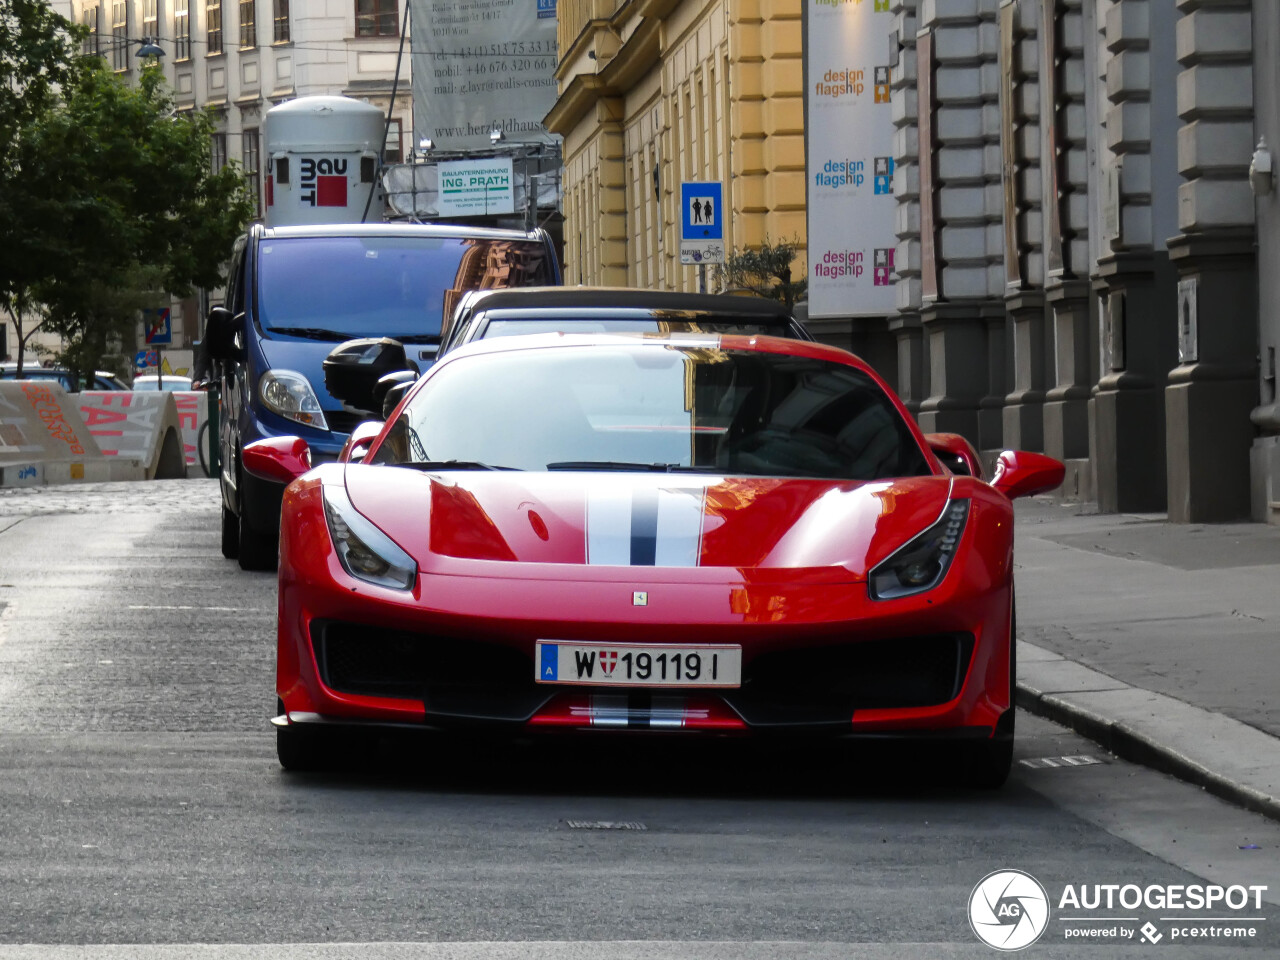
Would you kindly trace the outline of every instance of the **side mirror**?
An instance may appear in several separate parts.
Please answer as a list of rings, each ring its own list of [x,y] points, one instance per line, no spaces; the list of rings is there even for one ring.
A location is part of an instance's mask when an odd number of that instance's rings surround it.
[[[339,462],[361,462],[367,454],[372,442],[379,434],[385,425],[382,421],[370,420],[358,424],[347,439],[338,457]]]
[[[283,436],[256,441],[245,446],[242,453],[242,465],[245,470],[257,477],[287,484],[311,469],[311,455],[306,441],[294,436]]]
[[[388,391],[384,400],[382,413],[384,421],[390,419],[395,410],[413,385],[414,381],[395,383]]]
[[[984,480],[984,471],[978,452],[968,440],[959,434],[951,433],[933,433],[925,435],[925,440],[936,457],[955,474],[972,476]]]
[[[234,359],[235,348],[234,343],[236,328],[236,320],[230,310],[224,307],[214,307],[209,312],[206,319],[205,335],[203,341],[207,355],[211,360],[226,361]]]
[[[1024,451],[1003,451],[997,461],[991,485],[1011,499],[1035,494],[1054,489],[1063,483],[1065,472],[1064,464],[1055,459],[1041,454]]]
[[[364,338],[345,342],[333,350],[323,362],[325,386],[330,394],[354,409],[371,413],[381,410],[381,403],[375,398],[374,391],[379,380],[388,373],[411,370],[403,343],[389,338]]]
[[[386,400],[390,390],[401,384],[412,385],[419,375],[414,370],[400,370],[382,376],[374,386],[373,395],[377,408],[383,412],[383,419],[386,419],[388,410]],[[403,391],[398,395],[403,397]],[[394,404],[390,409],[394,410]]]

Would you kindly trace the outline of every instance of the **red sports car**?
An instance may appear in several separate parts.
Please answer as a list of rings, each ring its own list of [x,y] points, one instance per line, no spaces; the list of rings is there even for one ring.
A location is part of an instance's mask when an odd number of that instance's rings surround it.
[[[1013,497],[1055,487],[1063,465],[1039,454],[1005,452],[988,484],[972,447],[957,435],[923,435],[895,396],[863,361],[841,350],[790,339],[696,335],[546,335],[484,341],[449,354],[412,387],[386,422],[356,430],[341,461],[310,469],[306,444],[296,438],[267,439],[245,448],[244,467],[264,477],[287,480],[280,539],[276,734],[280,763],[291,769],[323,762],[330,734],[350,726],[483,727],[509,730],[947,738],[964,757],[967,780],[996,785],[1006,778],[1012,754]]]

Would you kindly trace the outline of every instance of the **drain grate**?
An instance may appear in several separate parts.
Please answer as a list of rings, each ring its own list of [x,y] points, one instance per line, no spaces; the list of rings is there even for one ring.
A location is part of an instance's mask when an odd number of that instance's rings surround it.
[[[1106,760],[1088,755],[1046,757],[1031,759],[1023,759],[1018,762],[1029,769],[1041,769],[1075,767],[1103,764],[1107,763]]]
[[[648,828],[644,823],[635,821],[610,821],[588,820],[566,820],[565,822],[570,829],[587,830],[619,830],[644,831]]]

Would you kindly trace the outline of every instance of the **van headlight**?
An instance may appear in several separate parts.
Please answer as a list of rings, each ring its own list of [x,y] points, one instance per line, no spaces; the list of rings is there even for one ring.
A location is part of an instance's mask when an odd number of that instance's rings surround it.
[[[262,375],[259,384],[259,394],[265,406],[273,412],[287,419],[322,430],[328,430],[328,424],[318,399],[308,379],[300,373],[287,370],[269,370]]]
[[[402,590],[411,590],[416,580],[417,570],[415,561],[375,525],[356,510],[341,485],[322,485],[325,514],[331,538],[342,566],[353,577],[381,586]]]
[[[968,516],[970,501],[966,499],[951,500],[936,523],[897,551],[871,571],[868,580],[871,597],[878,600],[899,598],[926,591],[938,585],[944,577],[955,554]]]

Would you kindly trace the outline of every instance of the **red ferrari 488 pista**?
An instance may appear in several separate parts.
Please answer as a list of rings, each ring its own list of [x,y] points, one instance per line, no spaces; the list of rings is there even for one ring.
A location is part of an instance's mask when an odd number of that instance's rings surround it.
[[[812,343],[766,337],[689,335],[525,336],[484,342],[450,353],[414,385],[385,422],[355,431],[341,462],[310,468],[305,443],[295,438],[267,439],[245,448],[243,466],[261,476],[287,480],[280,537],[277,738],[282,765],[301,769],[323,761],[329,735],[349,727],[399,726],[554,731],[945,738],[964,756],[968,780],[998,785],[1009,771],[1012,746],[1013,498],[1057,486],[1063,465],[1039,454],[1005,452],[987,483],[972,447],[957,435],[924,435],[874,371],[850,353]]]

